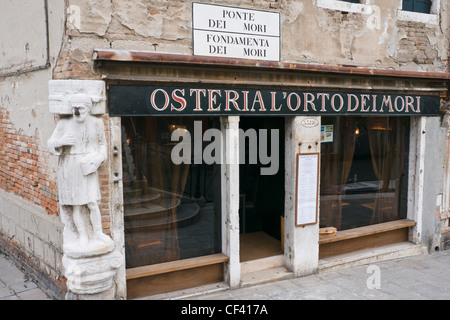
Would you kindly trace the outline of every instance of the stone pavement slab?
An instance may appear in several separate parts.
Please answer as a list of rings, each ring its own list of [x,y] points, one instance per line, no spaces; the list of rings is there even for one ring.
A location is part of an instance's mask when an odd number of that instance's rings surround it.
[[[450,300],[450,250],[428,254],[424,254],[331,271],[327,271],[307,276],[282,280],[230,290],[225,286],[219,287],[213,292],[209,293],[174,297],[169,295],[159,297],[159,299],[196,300],[335,300]],[[0,253],[0,300],[52,300],[11,261],[4,254]]]
[[[11,261],[4,254],[0,253],[0,300],[52,300],[30,279]]]
[[[199,300],[450,300],[450,251],[443,251],[375,263],[333,271],[329,271],[299,278],[295,278],[243,288],[188,297],[184,299]]]

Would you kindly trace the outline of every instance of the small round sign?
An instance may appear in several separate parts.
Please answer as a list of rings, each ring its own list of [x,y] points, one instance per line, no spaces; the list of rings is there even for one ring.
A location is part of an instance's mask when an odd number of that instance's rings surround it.
[[[317,119],[311,118],[307,118],[301,121],[301,125],[308,128],[315,127],[318,125],[319,125],[319,121]]]

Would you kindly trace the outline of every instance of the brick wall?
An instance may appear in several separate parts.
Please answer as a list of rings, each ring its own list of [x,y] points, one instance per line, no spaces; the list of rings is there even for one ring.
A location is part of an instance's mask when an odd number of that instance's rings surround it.
[[[28,201],[44,208],[49,215],[57,214],[56,181],[49,179],[47,172],[47,153],[41,151],[38,132],[32,137],[24,135],[21,131],[16,130],[9,118],[9,112],[0,106],[0,188],[9,193],[19,196]]]
[[[101,77],[95,73],[93,62],[91,58],[92,54],[92,49],[87,47],[85,52],[80,49],[75,49],[72,51],[61,51],[58,57],[56,65],[53,71],[53,79],[57,80],[64,79],[72,79],[93,80],[97,80]]]
[[[424,23],[408,22],[400,22],[396,24],[400,30],[404,32],[405,38],[399,40],[396,62],[403,64],[414,62],[416,64],[425,65],[427,64],[432,65],[434,61],[440,61],[438,56],[437,39],[435,33],[435,28],[428,28]]]
[[[65,293],[65,280],[62,276],[62,249],[62,225],[58,216],[56,181],[49,176],[47,167],[49,154],[42,148],[38,131],[32,136],[25,135],[22,131],[17,129],[10,120],[9,112],[0,105],[0,250],[6,254],[49,295],[59,299],[63,298]]]
[[[108,159],[102,167],[100,167],[98,172],[99,176],[99,182],[101,193],[101,200],[99,204],[102,220],[103,229],[106,234],[110,234],[111,220],[110,194],[110,160],[108,154]],[[110,141],[108,121],[108,116],[103,114],[102,118],[104,123],[105,129],[106,142],[108,146]]]

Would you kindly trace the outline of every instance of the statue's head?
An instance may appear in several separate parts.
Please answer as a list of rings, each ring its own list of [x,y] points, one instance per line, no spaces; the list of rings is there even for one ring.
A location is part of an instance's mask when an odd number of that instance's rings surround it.
[[[83,122],[90,111],[92,107],[92,100],[90,96],[85,94],[74,94],[70,99],[70,103],[72,108],[72,112],[74,117],[76,121],[81,122]]]

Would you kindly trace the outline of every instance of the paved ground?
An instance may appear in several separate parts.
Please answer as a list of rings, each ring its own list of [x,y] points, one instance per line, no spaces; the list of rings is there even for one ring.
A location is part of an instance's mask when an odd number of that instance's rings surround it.
[[[387,261],[330,272],[254,286],[235,290],[229,290],[195,297],[195,299],[238,300],[359,300],[446,300],[450,299],[450,251],[443,251],[434,253]]]
[[[439,252],[382,262],[298,278],[285,280],[234,290],[227,290],[188,298],[192,300],[294,300],[322,299],[331,300],[335,299],[356,300],[446,300],[450,299],[450,251]],[[0,300],[49,300],[45,293],[39,289],[35,283],[31,281],[6,257],[0,253]]]
[[[43,291],[38,288],[36,284],[32,281],[11,261],[2,253],[0,253],[0,300],[51,300]]]

